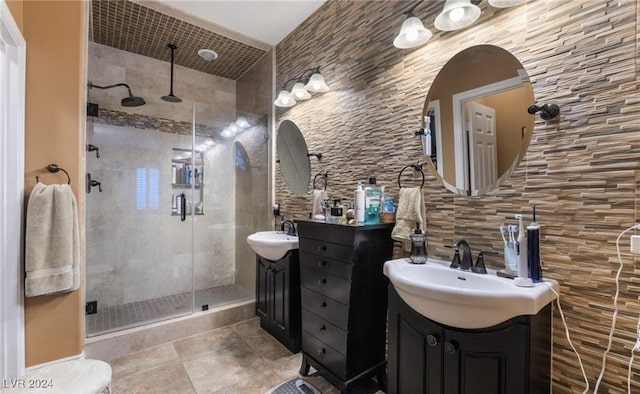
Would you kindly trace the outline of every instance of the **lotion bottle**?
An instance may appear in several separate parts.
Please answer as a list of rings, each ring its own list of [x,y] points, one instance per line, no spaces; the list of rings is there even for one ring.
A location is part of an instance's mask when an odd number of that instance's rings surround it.
[[[357,187],[355,193],[355,208],[354,206],[355,214],[355,218],[356,224],[364,224],[365,220],[365,194],[364,190],[360,181],[358,181]]]

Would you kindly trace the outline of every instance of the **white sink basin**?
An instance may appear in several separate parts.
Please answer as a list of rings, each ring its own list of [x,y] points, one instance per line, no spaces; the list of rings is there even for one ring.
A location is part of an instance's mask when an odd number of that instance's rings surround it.
[[[298,237],[289,235],[279,231],[263,231],[252,234],[247,237],[247,241],[256,254],[268,260],[279,260],[290,250],[298,248]]]
[[[427,264],[421,265],[411,264],[408,258],[386,261],[383,269],[384,273],[390,280],[398,294],[409,306],[422,315],[436,322],[454,327],[472,329],[484,328],[492,326],[521,315],[534,315],[556,298],[555,294],[549,289],[549,285],[558,291],[558,283],[550,279],[528,288],[514,285],[513,280],[499,277],[492,271],[485,275],[449,268],[449,262],[429,258]]]

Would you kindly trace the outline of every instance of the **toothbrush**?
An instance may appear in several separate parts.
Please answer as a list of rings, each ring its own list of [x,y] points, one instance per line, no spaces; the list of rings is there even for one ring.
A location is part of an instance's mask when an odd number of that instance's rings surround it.
[[[505,225],[501,225],[500,227],[500,231],[502,238],[504,242],[504,246],[507,248],[509,248],[509,245],[506,239],[505,234],[506,232],[507,234],[507,229]]]
[[[515,225],[508,225],[510,244],[510,248],[515,250],[516,248],[516,241],[515,234],[517,230],[517,226]]]

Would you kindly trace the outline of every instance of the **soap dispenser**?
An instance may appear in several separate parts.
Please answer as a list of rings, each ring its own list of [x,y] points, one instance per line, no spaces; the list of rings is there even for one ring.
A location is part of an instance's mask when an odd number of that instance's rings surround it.
[[[416,264],[424,264],[427,262],[426,241],[426,235],[422,233],[419,222],[417,222],[416,227],[413,234],[410,235],[411,245],[410,259],[411,263]]]

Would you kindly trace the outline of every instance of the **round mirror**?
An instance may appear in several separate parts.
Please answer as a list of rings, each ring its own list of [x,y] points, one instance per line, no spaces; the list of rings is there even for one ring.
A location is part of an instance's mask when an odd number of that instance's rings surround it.
[[[442,179],[446,188],[459,194],[479,196],[500,186],[518,164],[526,151],[533,131],[534,117],[527,112],[527,108],[534,103],[533,90],[528,76],[521,63],[511,54],[502,48],[490,45],[479,45],[463,50],[450,59],[436,76],[425,101],[422,120],[425,133],[421,138],[425,155],[431,158],[431,167]]]
[[[281,171],[287,184],[295,196],[304,196],[307,194],[310,178],[311,171],[307,145],[300,130],[293,121],[285,120],[279,125],[276,144],[277,153]]]

